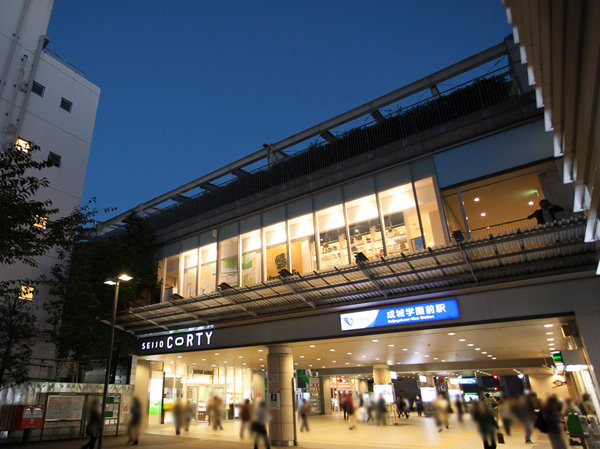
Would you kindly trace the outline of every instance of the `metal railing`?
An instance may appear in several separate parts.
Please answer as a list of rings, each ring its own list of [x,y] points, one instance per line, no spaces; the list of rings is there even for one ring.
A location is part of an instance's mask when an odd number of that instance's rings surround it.
[[[259,168],[247,174],[218,185],[218,189],[203,192],[183,202],[167,207],[149,217],[151,227],[161,228],[221,206],[234,202],[248,196],[288,182],[292,179],[313,173],[318,170],[337,165],[352,158],[400,141],[403,147],[446,132],[466,126],[473,122],[513,108],[518,108],[533,101],[533,93],[519,94],[515,89],[507,66],[493,72],[442,92],[439,97],[426,99],[388,114],[384,123],[373,121],[338,135],[335,142],[314,143],[289,157]]]
[[[72,70],[82,76],[82,77],[87,79],[87,74],[83,71],[60,56],[54,52],[47,48],[43,48],[43,52],[47,54],[64,65]]]
[[[526,218],[502,223],[495,225],[470,230],[471,239],[475,238],[486,237],[490,235],[497,235],[519,229],[523,230],[538,225],[536,218],[528,219]],[[568,219],[574,217],[582,215],[580,214],[576,214],[569,210],[564,210],[559,212],[555,213],[556,220]]]

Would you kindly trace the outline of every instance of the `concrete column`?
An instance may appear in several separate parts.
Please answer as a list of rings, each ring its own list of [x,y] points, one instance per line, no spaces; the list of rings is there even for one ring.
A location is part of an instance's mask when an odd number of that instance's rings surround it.
[[[374,384],[379,385],[391,384],[392,382],[390,374],[389,365],[373,365],[373,376]]]
[[[359,387],[359,391],[361,395],[364,393],[368,393],[368,382],[364,379],[360,379]]]
[[[267,367],[267,396],[268,402],[271,407],[272,419],[269,426],[269,432],[271,443],[275,446],[294,446],[294,422],[295,416],[293,404],[294,396],[293,383],[293,358],[291,354],[291,348],[282,346],[271,346],[268,348]]]
[[[331,377],[322,377],[322,387],[323,407],[323,411],[324,415],[328,415],[332,414],[331,397]]]

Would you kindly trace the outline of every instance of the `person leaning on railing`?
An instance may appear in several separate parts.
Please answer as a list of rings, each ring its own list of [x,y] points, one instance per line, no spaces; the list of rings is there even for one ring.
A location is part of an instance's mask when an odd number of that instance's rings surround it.
[[[526,218],[529,219],[536,218],[538,225],[541,224],[554,222],[556,220],[555,213],[565,210],[560,206],[551,204],[548,200],[544,199],[539,202],[540,208]]]

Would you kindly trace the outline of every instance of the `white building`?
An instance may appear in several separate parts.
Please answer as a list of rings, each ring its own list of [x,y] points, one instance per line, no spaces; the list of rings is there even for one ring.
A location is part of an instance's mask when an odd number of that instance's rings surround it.
[[[53,207],[58,208],[62,217],[80,205],[100,92],[100,88],[88,80],[85,74],[50,51],[46,47],[49,41],[46,35],[54,0],[3,0],[1,5],[0,28],[0,148],[4,149],[12,145],[19,139],[39,145],[42,149],[35,157],[44,159],[52,158],[56,165],[44,171],[43,175],[49,179],[51,186],[40,193],[40,197],[51,199]],[[2,266],[0,277],[10,279],[27,277],[34,278],[49,271],[50,267],[56,263],[56,259],[49,255],[39,258],[39,268],[33,268],[21,265]],[[41,343],[35,347],[31,376],[35,379],[43,379],[53,375],[53,346]],[[42,290],[33,299],[36,303],[40,321],[44,321],[42,305],[48,295]]]

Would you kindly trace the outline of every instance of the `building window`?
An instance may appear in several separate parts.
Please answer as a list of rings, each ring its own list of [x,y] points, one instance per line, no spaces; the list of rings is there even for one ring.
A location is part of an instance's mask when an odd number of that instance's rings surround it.
[[[316,263],[315,240],[313,218],[313,214],[306,214],[306,215],[291,219],[289,222],[289,230],[291,254],[291,273],[309,273],[317,268]]]
[[[165,286],[165,291],[164,296],[165,300],[171,300],[174,294],[179,294],[178,282],[179,274],[179,255],[175,255],[166,259]]]
[[[201,263],[199,284],[198,293],[201,295],[210,293],[215,291],[216,281],[216,270],[217,250],[217,246],[216,242],[211,244],[207,245],[200,248],[200,255]]]
[[[444,231],[441,219],[433,181],[433,178],[429,177],[414,182],[417,199],[419,207],[422,229],[422,236],[425,246],[429,247],[445,243]]]
[[[198,249],[187,252],[183,254],[183,291],[183,296],[187,298],[191,297],[196,296],[196,290],[198,270]]]
[[[60,108],[61,108],[67,111],[67,112],[71,112],[72,106],[72,102],[69,101],[64,98],[61,98]]]
[[[242,285],[246,286],[254,284],[262,280],[261,263],[261,238],[260,231],[258,229],[242,235]]]
[[[36,215],[35,220],[33,226],[42,229],[46,230],[48,218],[44,216],[40,216]]]
[[[31,146],[30,142],[27,141],[19,137],[16,141],[15,144],[15,148],[23,152],[24,153],[29,153]]]
[[[270,280],[279,276],[279,271],[285,269],[289,269],[288,260],[286,226],[285,222],[280,222],[264,229],[266,253],[266,270],[267,280]]]
[[[43,97],[45,89],[46,88],[42,85],[34,81],[33,80],[33,84],[31,90],[34,93],[40,96],[41,97]]]
[[[345,229],[345,221],[341,204],[317,212],[317,220],[319,232],[319,236],[321,259],[321,269],[329,268],[348,264],[348,258],[347,243]]]
[[[34,295],[34,287],[23,285],[22,284],[20,291],[19,299],[31,301],[33,301]]]
[[[238,287],[238,237],[236,236],[219,242],[220,272],[219,284],[224,283],[228,284],[231,287]]]
[[[375,258],[384,256],[381,228],[375,195],[364,197],[346,203],[346,207],[349,226],[349,236],[352,255],[361,252],[370,260]]]
[[[55,153],[51,152],[49,152],[48,159],[50,166],[54,166],[59,167],[61,166],[61,162],[62,158],[61,156]]]
[[[412,185],[409,183],[379,193],[381,205],[382,213],[384,217],[384,224],[388,255],[393,256],[398,255],[404,251],[411,250],[417,250],[423,248],[419,223],[416,211],[416,207],[412,189]]]

